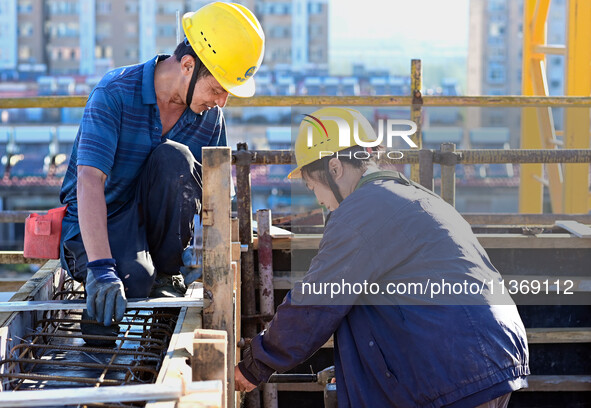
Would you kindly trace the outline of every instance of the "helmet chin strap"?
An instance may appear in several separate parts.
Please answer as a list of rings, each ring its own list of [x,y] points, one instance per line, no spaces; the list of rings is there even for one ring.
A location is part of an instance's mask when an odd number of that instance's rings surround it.
[[[339,204],[343,201],[343,198],[338,187],[338,186],[334,180],[330,172],[329,165],[329,160],[325,160],[324,164],[325,170],[326,175],[327,175],[329,186],[335,197],[335,198]]]
[[[194,65],[192,74],[187,93],[186,100],[186,104],[190,109],[192,101],[195,85],[197,81],[197,76],[201,65],[201,61],[197,58],[195,58],[195,65]]]

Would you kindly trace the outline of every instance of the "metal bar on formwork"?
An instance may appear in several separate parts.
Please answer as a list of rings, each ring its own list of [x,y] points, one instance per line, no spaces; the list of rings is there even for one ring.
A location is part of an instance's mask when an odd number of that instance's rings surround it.
[[[525,149],[504,150],[498,149],[483,149],[481,150],[458,150],[454,153],[458,158],[458,164],[506,164],[511,163],[515,164],[534,163],[591,163],[591,149],[564,150],[544,149],[535,150]],[[439,152],[435,152],[434,162],[439,163],[442,159]]]
[[[525,0],[523,16],[523,47],[522,70],[522,95],[535,96],[534,74],[535,68],[545,62],[545,55],[535,51],[537,46],[546,44],[546,19],[548,12],[549,0]],[[543,166],[539,164],[529,164],[521,166],[520,173],[519,202],[519,212],[524,213],[543,213],[543,184],[539,182],[543,176]],[[540,126],[538,122],[538,112],[530,107],[522,110],[521,133],[521,149],[540,149],[544,147],[542,143]]]
[[[441,197],[448,203],[453,206],[455,206],[455,165],[457,164],[450,160],[449,163],[441,165]],[[441,154],[452,153],[452,155],[455,151],[455,143],[442,143],[441,146]]]
[[[419,178],[420,184],[429,189],[433,191],[434,186],[433,177],[433,151],[425,149],[421,149],[419,152]]]
[[[272,238],[270,234],[271,224],[271,211],[267,209],[257,210],[258,259],[259,273],[259,301],[261,314],[266,315],[273,315],[275,310],[274,303],[273,269]],[[266,408],[278,408],[277,385],[268,383],[263,385],[263,406]],[[265,328],[270,324],[267,321]]]
[[[203,309],[203,328],[208,329],[225,330],[227,334],[227,391],[223,398],[222,407],[235,408],[234,377],[235,354],[234,321],[234,274],[231,267],[231,149],[227,147],[204,147],[202,164],[203,182],[203,203],[202,212],[203,234],[203,283],[204,297],[212,297],[212,303]]]
[[[478,213],[465,213],[461,215],[472,225],[546,225],[554,225],[557,220],[572,220],[584,224],[591,224],[591,214],[520,214],[504,213],[500,214]]]
[[[538,126],[540,131],[540,137],[542,148],[547,149],[558,149],[558,141],[556,137],[556,132],[554,124],[554,120],[551,107],[539,107],[537,111]],[[562,167],[558,164],[547,164],[545,167],[548,178],[548,184],[553,213],[563,213],[563,200],[562,186],[563,182]],[[533,83],[534,91],[537,95],[543,95],[547,96],[549,94],[547,80],[545,61],[540,60],[533,64],[531,74]]]
[[[243,316],[251,316],[256,314],[253,241],[252,220],[251,181],[251,165],[253,161],[253,153],[249,151],[247,143],[237,143],[237,151],[233,152],[233,162],[236,166],[237,202],[237,210],[239,221],[239,234],[241,245],[247,245],[247,251],[241,254],[241,295],[242,303],[241,308]],[[257,329],[256,322],[252,320],[243,318],[242,331],[241,335],[245,338],[253,338],[257,333]],[[246,394],[245,402],[247,407],[251,408],[260,407],[260,394],[256,389]],[[265,154],[261,156],[271,156],[271,154]]]
[[[457,160],[457,164],[497,164],[550,163],[591,163],[591,149],[572,149],[566,150],[544,149],[470,149],[468,150],[457,150],[453,153],[442,153],[438,151],[433,151],[433,163],[440,164],[453,155],[452,160]],[[237,156],[245,157],[248,163],[255,164],[292,164],[292,154],[288,151],[248,151],[246,157],[238,151],[233,152],[238,172],[239,168]],[[420,151],[407,149],[399,150],[404,156],[390,160],[383,153],[378,157],[374,154],[378,161],[386,161],[394,163],[405,164],[419,163]]]
[[[290,165],[295,162],[295,155],[289,151],[249,151],[248,159],[250,160],[250,164],[256,165],[265,164],[277,164]],[[403,153],[403,158],[399,160],[399,155],[394,155],[390,158],[388,158],[387,152],[377,152],[373,154],[377,159],[387,161],[396,164],[419,163],[419,154],[418,150],[399,150]],[[237,165],[238,170],[238,155],[242,155],[238,151],[234,151],[234,161]]]
[[[237,209],[239,221],[239,236],[242,245],[248,245],[247,251],[243,253],[241,258],[242,266],[242,309],[244,315],[252,315],[256,313],[254,270],[252,219],[251,182],[250,166],[252,161],[252,154],[248,149],[247,143],[239,143],[234,154],[236,167],[237,189]],[[255,323],[249,321],[245,321],[243,327],[243,336],[251,338],[255,336],[257,332]]]
[[[568,5],[567,26],[567,48],[565,70],[565,93],[569,96],[589,96],[591,92],[591,75],[589,70],[591,62],[591,3],[587,0],[569,0]],[[565,166],[564,183],[565,213],[587,213],[591,208],[591,198],[589,194],[589,165],[571,164]],[[565,125],[564,148],[590,148],[589,128],[591,124],[589,109],[570,108],[565,110]]]
[[[410,137],[418,147],[418,149],[422,149],[422,113],[423,99],[421,89],[422,91],[422,67],[421,60],[417,59],[413,59],[411,62],[411,91],[412,97],[411,116],[411,120],[416,124],[417,128],[415,133]],[[411,172],[410,177],[412,181],[420,182],[419,165],[413,164],[411,167]]]
[[[399,106],[412,106],[412,97],[383,96],[256,96],[251,98],[229,98],[226,107],[273,107],[297,105],[302,106]],[[554,96],[550,97],[530,96],[458,96],[454,97],[444,96],[423,96],[423,106],[455,107],[460,106],[483,107],[544,107],[550,105],[554,107],[591,107],[591,97],[574,97]],[[0,98],[0,109],[41,107],[42,108],[78,107],[84,107],[88,96],[64,96],[58,97],[48,96],[46,97],[20,98]]]
[[[29,215],[33,213],[44,214],[46,210],[42,211],[0,211],[0,223],[24,223],[26,219]]]

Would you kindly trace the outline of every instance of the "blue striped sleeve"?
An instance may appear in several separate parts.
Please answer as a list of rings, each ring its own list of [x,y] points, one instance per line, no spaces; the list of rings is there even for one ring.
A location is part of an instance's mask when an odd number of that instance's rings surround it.
[[[119,101],[110,94],[108,90],[102,87],[97,87],[90,96],[84,112],[80,127],[80,137],[78,149],[77,165],[82,165],[94,167],[100,170],[108,176],[109,176],[112,169],[117,148],[119,134],[121,121],[121,105]]]

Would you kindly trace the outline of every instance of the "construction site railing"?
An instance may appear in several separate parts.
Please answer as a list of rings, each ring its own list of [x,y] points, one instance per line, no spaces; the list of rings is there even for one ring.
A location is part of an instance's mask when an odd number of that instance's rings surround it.
[[[563,107],[591,107],[591,97],[571,97],[505,96],[423,96],[418,97],[404,96],[255,96],[251,98],[229,98],[226,107],[277,107],[300,106],[374,106],[378,107],[389,106],[404,106],[421,105],[427,107]],[[49,108],[84,107],[89,96],[42,96],[38,97],[12,98],[0,98],[0,109],[27,108]]]
[[[591,149],[572,149],[566,150],[544,149],[539,150],[517,149],[512,150],[494,149],[468,150],[455,150],[455,143],[443,143],[439,151],[426,149],[418,150],[396,150],[401,153],[400,158],[390,159],[381,154],[380,162],[394,164],[419,164],[420,183],[433,191],[433,165],[438,164],[442,165],[441,180],[441,195],[450,205],[455,205],[455,165],[466,164],[519,164],[542,163],[591,163]],[[295,155],[290,151],[248,151],[246,146],[239,144],[239,150],[233,153],[233,164],[241,166],[247,165],[290,164],[295,163]],[[238,183],[244,182],[244,175]]]

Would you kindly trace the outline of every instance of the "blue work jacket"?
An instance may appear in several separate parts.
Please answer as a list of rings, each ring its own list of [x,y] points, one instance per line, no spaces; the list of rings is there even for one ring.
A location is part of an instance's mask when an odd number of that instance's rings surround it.
[[[393,180],[376,180],[357,189],[343,201],[327,223],[317,256],[313,260],[303,283],[377,283],[381,289],[378,295],[364,293],[332,297],[326,293],[309,297],[301,286],[290,291],[278,309],[268,329],[254,338],[239,365],[241,372],[253,383],[265,382],[273,372],[285,372],[308,358],[334,334],[334,345],[338,407],[473,407],[525,386],[529,372],[526,333],[516,307],[508,295],[498,295],[500,276],[465,220],[444,201],[417,188],[400,184]],[[438,298],[422,292],[417,296],[381,294],[388,283],[401,284],[443,282],[477,284],[484,289],[469,296]]]

